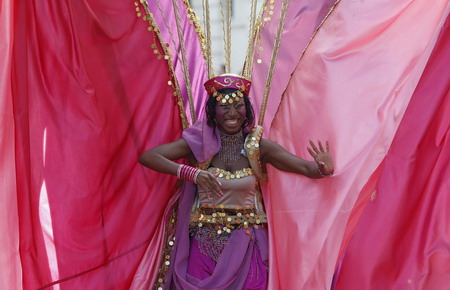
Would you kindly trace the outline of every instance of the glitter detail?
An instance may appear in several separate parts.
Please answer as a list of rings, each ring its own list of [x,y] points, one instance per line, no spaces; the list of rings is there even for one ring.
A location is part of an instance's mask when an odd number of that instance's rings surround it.
[[[232,167],[241,157],[241,150],[244,145],[244,140],[242,130],[236,134],[230,135],[226,134],[219,130],[221,142],[220,152],[219,150],[218,154],[219,158],[223,161],[228,168]]]

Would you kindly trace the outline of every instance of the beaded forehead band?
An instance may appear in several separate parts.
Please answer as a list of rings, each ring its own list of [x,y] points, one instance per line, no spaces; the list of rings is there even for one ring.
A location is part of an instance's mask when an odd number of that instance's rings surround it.
[[[209,96],[215,98],[219,102],[225,103],[227,102],[231,104],[235,101],[239,101],[239,99],[244,97],[244,94],[248,96],[250,89],[251,85],[251,81],[241,76],[233,74],[224,74],[219,76],[212,78],[204,84],[206,90]],[[222,89],[236,89],[237,91],[230,93],[224,94],[217,91]]]

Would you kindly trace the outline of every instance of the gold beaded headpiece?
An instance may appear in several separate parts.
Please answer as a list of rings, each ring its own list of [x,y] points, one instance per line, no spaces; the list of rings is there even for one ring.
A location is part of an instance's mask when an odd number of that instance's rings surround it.
[[[243,98],[245,94],[248,96],[250,89],[251,85],[251,81],[241,76],[233,74],[223,74],[207,81],[204,85],[207,92],[209,96],[214,98],[218,101],[225,103],[227,102],[231,104],[235,101],[239,101],[239,98]],[[229,93],[223,94],[218,91],[222,89],[235,89],[236,91]]]

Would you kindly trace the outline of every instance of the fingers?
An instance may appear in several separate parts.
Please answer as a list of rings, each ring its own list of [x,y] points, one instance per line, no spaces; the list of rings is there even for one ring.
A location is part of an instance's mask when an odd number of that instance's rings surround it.
[[[326,150],[328,153],[330,149],[328,139],[326,142]]]
[[[212,194],[215,194],[220,197],[224,195],[220,188],[221,184],[219,180],[212,174],[206,171],[205,171],[200,174],[199,178],[198,183],[199,186],[204,189],[207,195],[208,199],[212,200]]]
[[[315,153],[316,154],[320,153],[320,152],[316,146],[311,139],[310,141],[309,139],[309,142],[311,146]]]
[[[324,149],[321,142],[319,141],[321,140],[318,140],[318,144],[320,149],[320,152],[324,152]]]
[[[311,156],[315,159],[316,158],[316,154],[311,148],[307,147],[307,149]]]

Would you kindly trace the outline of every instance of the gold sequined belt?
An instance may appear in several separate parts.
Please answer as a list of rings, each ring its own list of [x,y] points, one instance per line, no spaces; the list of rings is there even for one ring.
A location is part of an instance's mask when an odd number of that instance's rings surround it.
[[[256,211],[253,206],[248,208],[242,208],[238,209],[232,208],[220,208],[202,207],[194,209],[191,213],[190,222],[191,227],[200,227],[207,226],[215,229],[219,235],[223,232],[230,232],[235,229],[246,228],[252,227],[256,229],[267,223],[267,218],[265,213]]]

